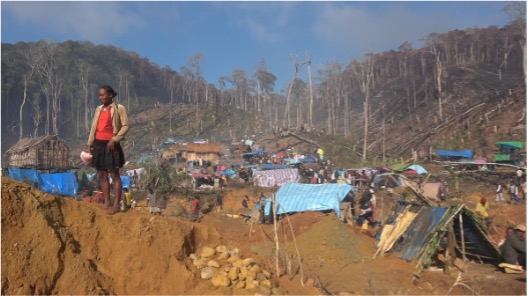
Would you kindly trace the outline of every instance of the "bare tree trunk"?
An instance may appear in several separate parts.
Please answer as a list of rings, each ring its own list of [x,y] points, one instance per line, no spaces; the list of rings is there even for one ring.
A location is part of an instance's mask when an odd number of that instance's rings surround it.
[[[23,138],[23,123],[24,125],[23,116],[23,108],[26,102],[27,96],[27,91],[29,80],[28,82],[29,77],[25,75],[24,76],[24,85],[23,96],[23,100],[20,107],[19,114],[19,140]]]
[[[313,126],[313,99],[314,101],[313,92],[313,86],[311,74],[311,55],[309,55],[308,58],[308,63],[307,61],[308,67],[307,65],[308,70],[309,90],[309,122],[311,129]]]

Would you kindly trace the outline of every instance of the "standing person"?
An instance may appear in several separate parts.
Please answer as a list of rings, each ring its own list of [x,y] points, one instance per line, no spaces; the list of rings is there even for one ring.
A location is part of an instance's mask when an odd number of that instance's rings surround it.
[[[124,188],[124,206],[125,210],[130,209],[132,204],[132,198],[131,193],[128,188]]]
[[[108,209],[108,214],[112,215],[120,210],[120,205],[122,190],[122,182],[120,176],[119,169],[122,168],[125,162],[124,154],[120,144],[129,129],[128,119],[125,107],[112,101],[118,95],[111,86],[105,85],[98,88],[98,95],[102,105],[98,106],[95,111],[87,144],[87,150],[93,155],[92,164],[99,173],[99,179],[105,200],[104,208]],[[110,206],[110,188],[109,175],[112,179],[115,187],[115,197],[113,206]]]
[[[438,199],[443,202],[445,202],[447,199],[447,194],[448,186],[447,182],[443,181],[439,187],[438,190]]]
[[[249,199],[248,195],[244,195],[242,202],[242,207],[246,209],[248,208],[248,205]]]
[[[195,195],[193,200],[191,208],[192,212],[194,215],[198,215],[199,211],[199,209],[200,201],[199,196]]]
[[[154,215],[156,215],[158,211],[157,204],[157,198],[152,188],[150,188],[148,189],[149,193],[147,195],[147,201],[150,208],[150,213]]]
[[[222,210],[223,202],[223,198],[222,194],[218,193],[216,196],[215,203],[217,213],[218,212]]]
[[[514,184],[516,183],[510,182],[510,186],[509,191],[512,204],[513,202],[517,203],[521,203],[521,201],[518,196],[518,187]]]
[[[497,182],[496,195],[496,201],[499,202],[505,202],[504,196],[503,195],[503,187],[501,183],[499,182]]]

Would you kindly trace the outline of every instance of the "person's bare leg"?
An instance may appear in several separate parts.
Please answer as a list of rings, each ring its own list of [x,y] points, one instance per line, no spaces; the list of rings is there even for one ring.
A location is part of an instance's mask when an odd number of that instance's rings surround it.
[[[105,170],[100,170],[99,173],[100,182],[101,186],[101,191],[102,191],[105,202],[102,206],[103,209],[108,209],[110,206],[110,188],[108,176],[108,172]]]
[[[109,171],[113,181],[115,194],[114,203],[112,207],[108,208],[108,214],[112,215],[120,211],[120,204],[122,192],[122,182],[119,174],[119,170],[118,169],[114,169]]]

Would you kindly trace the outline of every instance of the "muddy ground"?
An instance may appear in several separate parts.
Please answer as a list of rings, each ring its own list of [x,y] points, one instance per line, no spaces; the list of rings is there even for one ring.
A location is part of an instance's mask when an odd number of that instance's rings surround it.
[[[223,191],[224,201],[223,210],[207,212],[198,223],[187,220],[188,200],[173,195],[163,216],[153,216],[143,207],[110,216],[96,205],[46,194],[26,184],[2,177],[2,294],[212,294],[219,295],[238,294],[251,295],[262,292],[255,290],[214,287],[210,281],[200,279],[200,273],[188,257],[207,246],[225,245],[231,248],[238,248],[243,256],[255,258],[261,265],[272,273],[272,282],[281,294],[313,295],[320,294],[402,295],[447,294],[526,295],[526,274],[514,275],[503,273],[494,266],[468,262],[464,273],[445,274],[441,268],[434,267],[424,270],[417,276],[416,262],[407,262],[398,258],[398,252],[372,259],[375,252],[375,242],[372,233],[364,233],[357,227],[341,223],[333,213],[310,212],[292,215],[277,224],[279,247],[279,273],[275,264],[275,245],[273,225],[262,225],[249,223],[239,216],[240,202],[244,194],[254,197],[257,190],[253,188],[230,189]],[[497,241],[501,239],[508,223],[523,223],[526,219],[525,205],[499,205],[492,201],[491,208],[499,233],[491,236]],[[452,202],[465,202],[471,210],[482,195],[493,197],[493,188],[468,184],[476,191],[468,191],[465,199]],[[378,197],[383,203],[380,215],[386,215],[394,199],[380,192]]]

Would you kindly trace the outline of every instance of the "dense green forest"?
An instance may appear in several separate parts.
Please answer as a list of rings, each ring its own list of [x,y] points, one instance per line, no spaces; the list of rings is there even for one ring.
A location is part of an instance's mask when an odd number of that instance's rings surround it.
[[[314,127],[331,135],[340,136],[362,145],[364,150],[369,150],[368,144],[372,137],[372,129],[387,124],[402,124],[414,127],[433,123],[440,124],[452,116],[446,106],[454,104],[464,105],[466,109],[480,102],[462,95],[458,87],[462,72],[477,72],[481,82],[471,81],[471,85],[483,100],[490,102],[509,89],[524,86],[526,75],[526,29],[525,14],[514,14],[511,23],[505,27],[471,28],[426,36],[423,47],[413,48],[412,44],[405,42],[396,50],[369,54],[344,64],[330,62],[320,69],[311,69],[311,57],[291,59],[293,78],[285,95],[273,92],[276,76],[268,70],[265,59],[258,61],[255,73],[248,73],[241,69],[233,69],[231,75],[219,78],[217,86],[205,80],[201,71],[202,54],[198,53],[189,59],[186,66],[178,70],[159,66],[134,52],[106,45],[95,45],[89,42],[75,42],[53,43],[44,41],[12,44],[2,43],[2,84],[1,103],[2,151],[6,150],[22,137],[56,134],[65,139],[77,141],[86,137],[93,112],[99,102],[96,96],[97,85],[109,84],[119,93],[118,102],[126,106],[130,113],[139,112],[155,104],[185,104],[207,108],[221,107],[251,114],[269,130],[274,127]],[[427,123],[420,120],[414,113],[429,110]],[[308,82],[296,77],[299,71],[308,71]],[[491,93],[483,99],[481,93]]]

